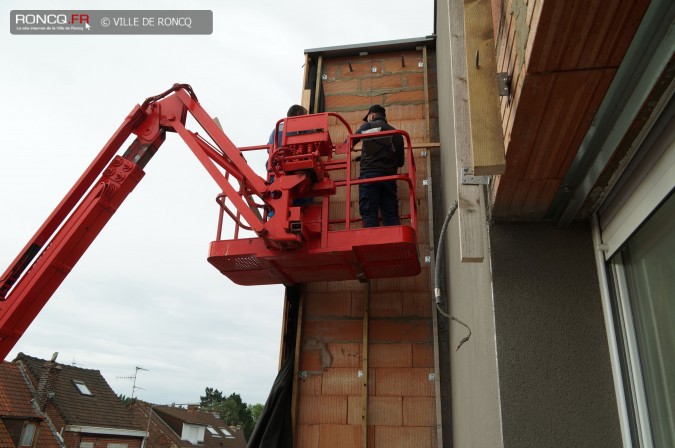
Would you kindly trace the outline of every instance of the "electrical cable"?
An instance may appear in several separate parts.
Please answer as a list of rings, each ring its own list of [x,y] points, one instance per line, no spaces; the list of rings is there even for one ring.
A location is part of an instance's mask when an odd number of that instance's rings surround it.
[[[442,315],[464,326],[469,332],[467,336],[462,339],[456,348],[456,351],[466,342],[468,341],[472,333],[470,327],[465,323],[453,316],[443,310],[440,303],[441,297],[440,278],[441,266],[443,258],[444,246],[443,242],[448,225],[458,207],[458,203],[456,200],[449,209],[440,232],[436,252],[434,280],[434,296],[437,310]]]

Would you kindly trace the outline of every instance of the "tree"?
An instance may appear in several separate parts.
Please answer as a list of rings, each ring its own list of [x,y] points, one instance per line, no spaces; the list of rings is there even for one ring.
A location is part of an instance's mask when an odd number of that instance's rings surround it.
[[[244,431],[247,440],[252,432],[263,406],[261,404],[249,405],[243,401],[239,394],[233,393],[226,397],[223,392],[213,388],[206,387],[204,396],[200,396],[201,404],[201,408],[205,410],[217,412],[221,420],[230,426],[240,426]]]
[[[264,407],[262,404],[259,403],[251,405],[248,405],[248,408],[251,414],[254,424],[258,421]]]

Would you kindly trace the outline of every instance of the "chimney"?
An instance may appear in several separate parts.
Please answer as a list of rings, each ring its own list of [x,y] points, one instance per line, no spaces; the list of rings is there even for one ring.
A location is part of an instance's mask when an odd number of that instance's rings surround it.
[[[190,415],[195,415],[197,412],[199,408],[199,405],[195,404],[188,404],[187,406],[187,410]]]
[[[44,412],[46,409],[47,404],[52,395],[52,391],[57,380],[62,367],[55,362],[59,352],[54,352],[50,361],[45,362],[40,373],[36,395],[36,401],[40,410]]]

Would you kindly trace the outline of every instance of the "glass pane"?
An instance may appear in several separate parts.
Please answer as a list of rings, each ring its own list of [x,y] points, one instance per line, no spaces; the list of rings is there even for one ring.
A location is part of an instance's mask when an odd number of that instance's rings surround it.
[[[32,446],[34,436],[36,427],[34,424],[29,423],[24,426],[20,442],[20,446]]]
[[[639,351],[653,439],[655,446],[675,446],[675,196],[672,195],[630,240],[624,253],[625,266],[631,306]]]

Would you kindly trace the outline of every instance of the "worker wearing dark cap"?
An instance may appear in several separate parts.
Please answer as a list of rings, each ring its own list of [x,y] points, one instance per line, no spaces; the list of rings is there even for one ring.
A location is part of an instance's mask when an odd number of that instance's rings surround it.
[[[395,175],[400,167],[404,165],[404,147],[403,138],[399,133],[386,136],[362,139],[363,143],[361,155],[354,160],[360,161],[360,174],[359,179],[367,179],[384,176]],[[359,210],[363,223],[363,227],[379,227],[378,210],[381,215],[383,226],[400,225],[398,210],[397,188],[395,180],[359,184]],[[396,129],[387,123],[385,109],[379,105],[372,105],[363,119],[365,123],[358,128],[356,134],[367,134],[377,132],[393,130]]]

